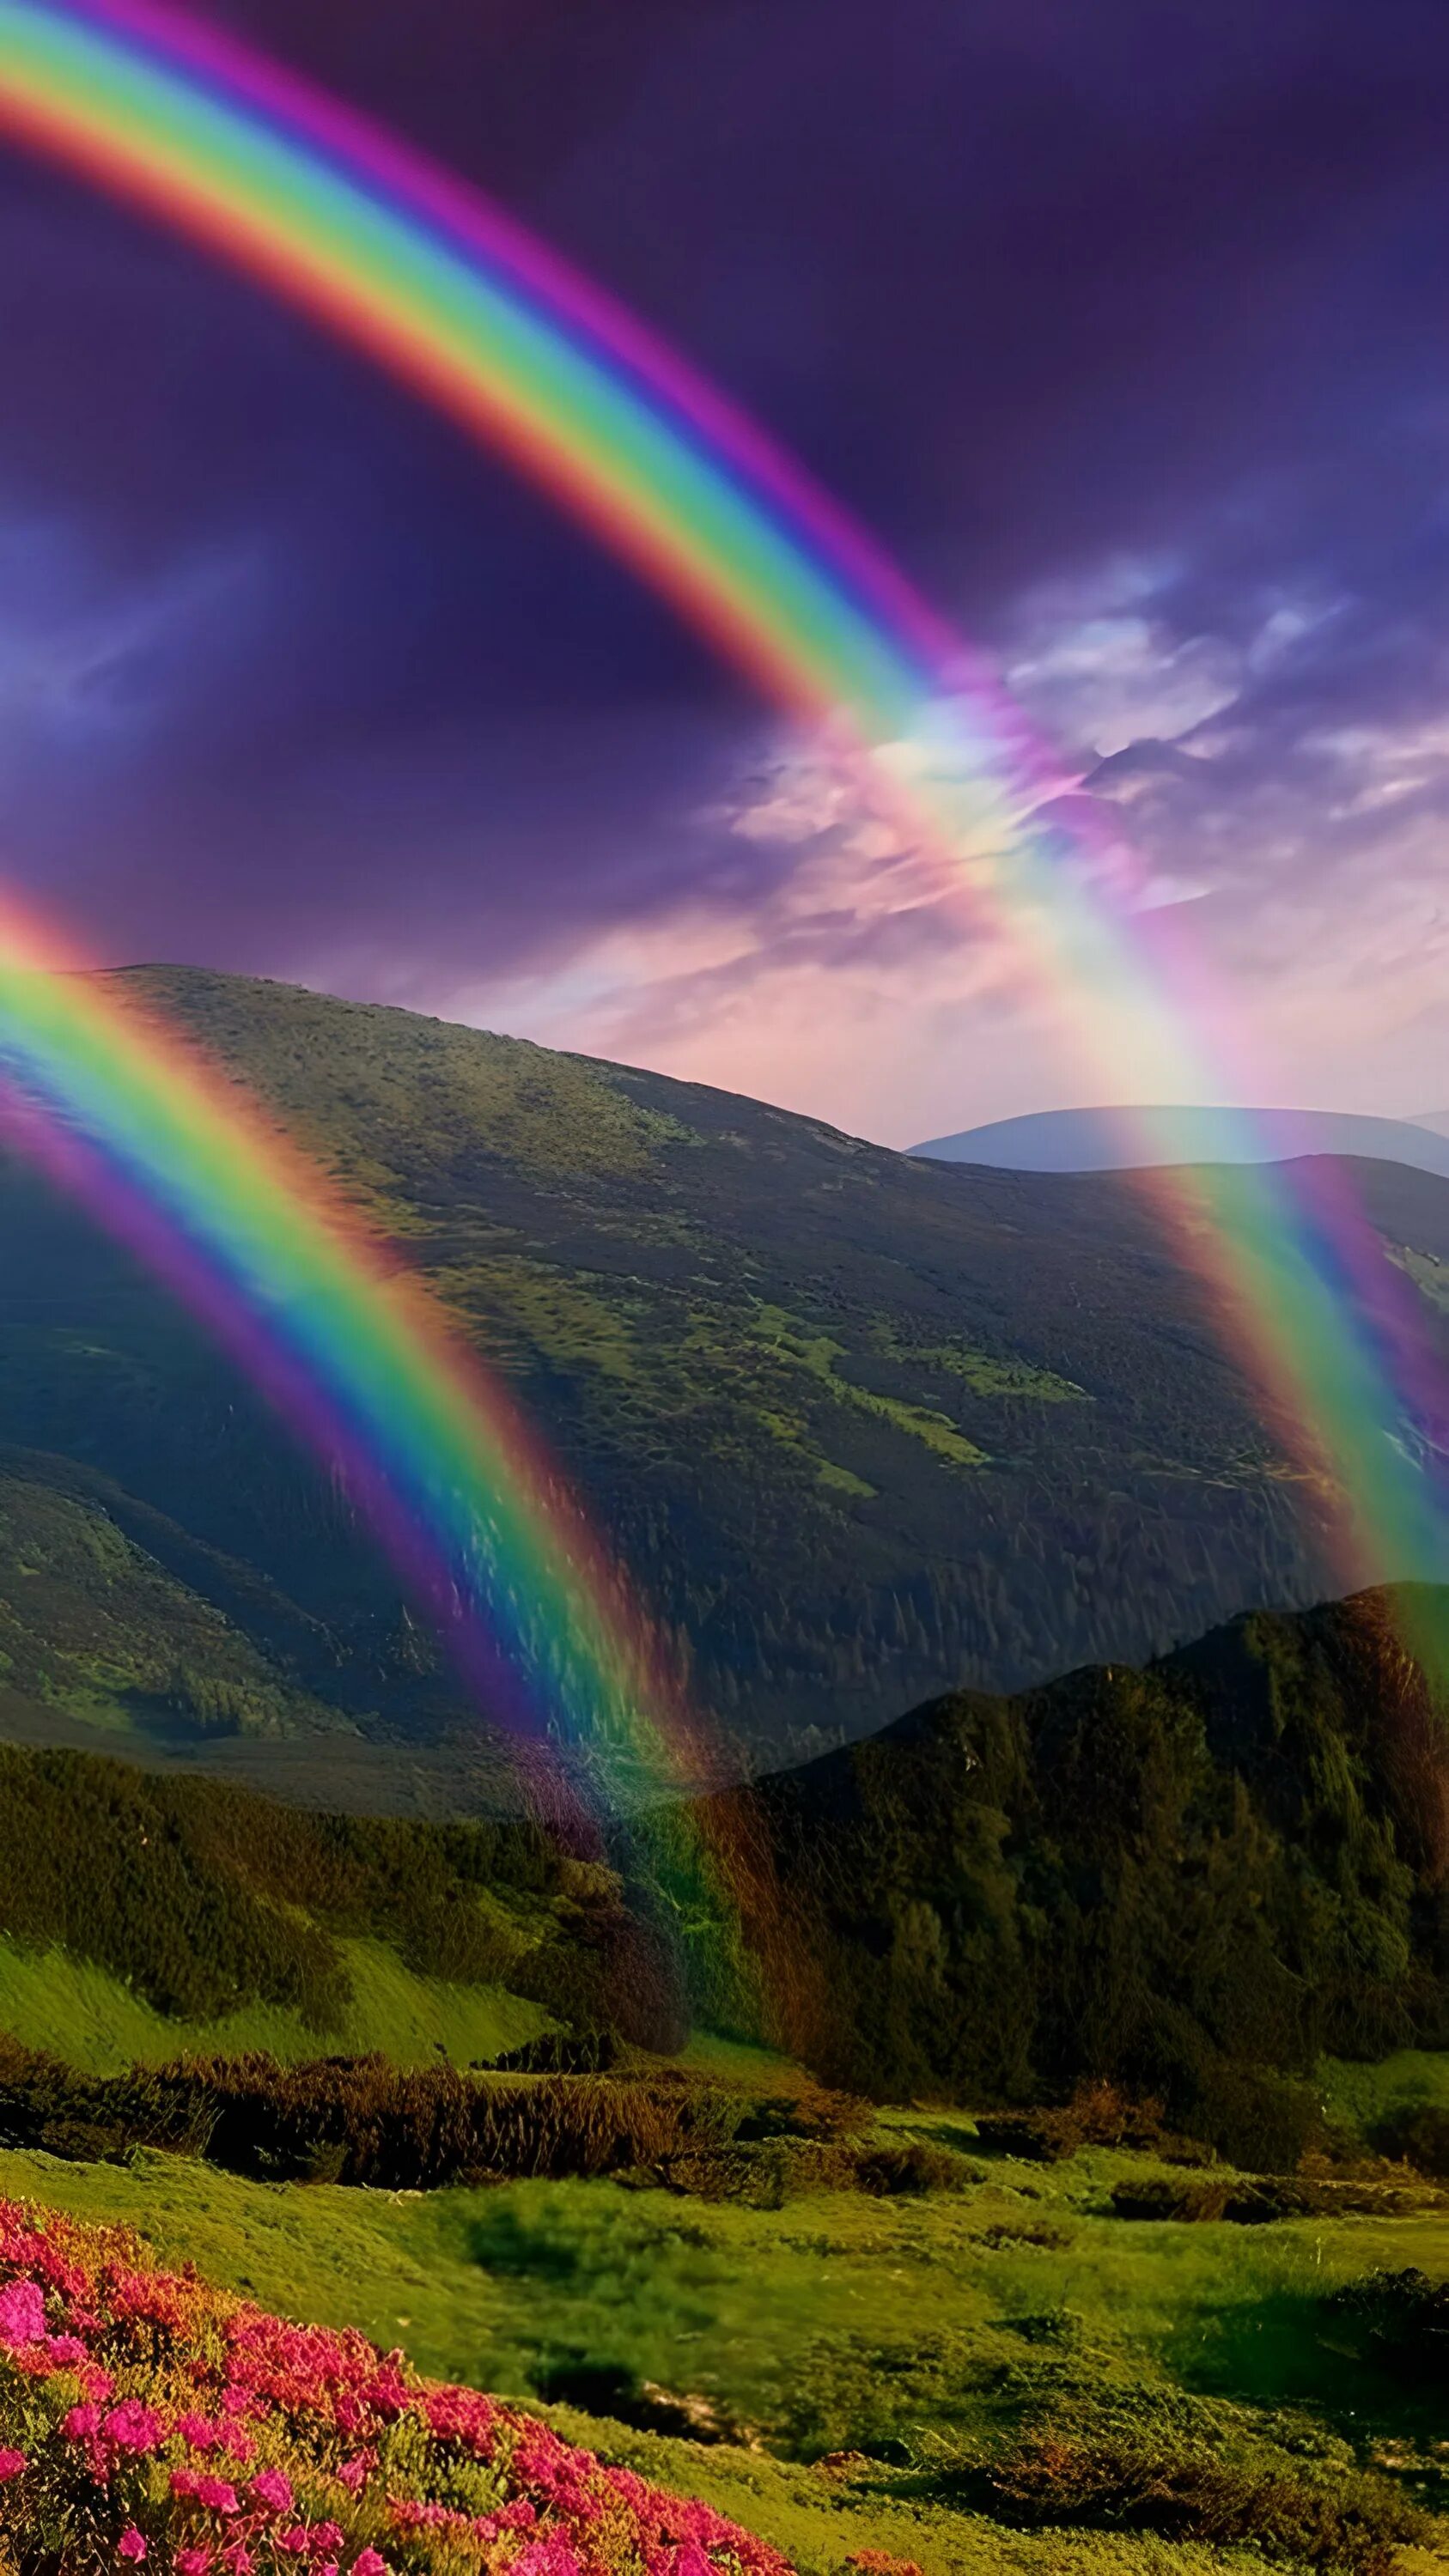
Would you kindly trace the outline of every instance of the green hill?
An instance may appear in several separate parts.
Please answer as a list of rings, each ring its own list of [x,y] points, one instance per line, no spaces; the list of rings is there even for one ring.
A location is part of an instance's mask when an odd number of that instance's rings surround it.
[[[797,1760],[950,1683],[1010,1690],[1085,1661],[1153,1654],[1248,1605],[1304,1602],[1327,1591],[1314,1496],[1265,1437],[1251,1387],[1229,1361],[1129,1181],[956,1170],[895,1155],[757,1102],[390,1011],[226,976],[156,969],[126,979],[163,1004],[262,1095],[415,1261],[550,1438],[686,1655],[698,1699],[760,1759]],[[373,1756],[328,1749],[327,1725],[344,1720],[357,1748],[476,1746],[479,1728],[340,1497],[149,1282],[21,1169],[0,1165],[0,1466],[11,1568],[0,1596],[0,1645],[14,1693],[76,1743],[98,1722],[238,1765],[263,1734],[324,1799],[344,1803]],[[1449,1186],[1427,1174],[1357,1167],[1391,1256],[1414,1278],[1448,1350]]]
[[[1103,2078],[1164,2099],[1173,2115],[1236,2154],[1259,2120],[1314,2116],[1312,2097],[1266,2101],[1252,2069],[1309,2073],[1324,2053],[1372,2062],[1407,2048],[1449,2049],[1449,1710],[1399,1643],[1407,1595],[1371,1595],[1294,1616],[1251,1615],[1146,1668],[1092,1667],[1010,1700],[960,1691],[917,1710],[877,1736],[714,1802],[717,1849],[765,1820],[788,1900],[795,1972],[778,1982],[775,2031],[828,2077],[888,2097],[1030,2100]]]
[[[95,2072],[198,2050],[263,2048],[281,2059],[380,2049],[396,2061],[489,2054],[529,2039],[559,2019],[655,2043],[679,2038],[678,2016],[656,1939],[642,1928],[608,1867],[564,1856],[546,1832],[519,1820],[461,1823],[316,1815],[206,1777],[153,1775],[109,1758],[0,1744],[0,2029]]]

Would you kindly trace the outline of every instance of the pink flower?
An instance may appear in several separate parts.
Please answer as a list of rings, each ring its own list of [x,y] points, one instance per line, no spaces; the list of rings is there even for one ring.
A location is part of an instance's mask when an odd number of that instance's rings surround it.
[[[164,2422],[157,2412],[134,2399],[126,2399],[104,2418],[103,2430],[118,2447],[145,2454],[155,2451],[164,2437]]]
[[[175,2430],[190,2448],[204,2452],[214,2448],[222,2438],[221,2429],[212,2421],[194,2413],[188,2413],[179,2418]]]
[[[0,2347],[12,2351],[40,2342],[45,2336],[44,2298],[40,2289],[33,2281],[21,2279],[13,2282],[0,2292]]]
[[[147,2543],[139,2530],[132,2524],[121,2536],[117,2544],[118,2556],[127,2561],[140,2562],[147,2557]]]
[[[243,2542],[232,2544],[222,2552],[220,2564],[231,2576],[250,2576],[254,2565],[252,2554]]]
[[[48,2338],[46,2346],[47,2357],[57,2369],[73,2368],[85,2363],[87,2359],[87,2347],[81,2339],[74,2335],[59,2335]]]
[[[79,2441],[91,2437],[99,2431],[101,2423],[100,2407],[92,2403],[73,2406],[63,2418],[61,2430],[68,2440]]]
[[[209,2547],[197,2546],[178,2551],[173,2563],[177,2576],[208,2576],[213,2564],[213,2554]]]
[[[365,2451],[357,2454],[341,2464],[336,2473],[340,2483],[354,2496],[359,2493],[376,2464],[376,2452]]]
[[[293,2491],[290,2481],[283,2472],[270,2467],[260,2473],[251,2483],[249,2492],[258,2504],[271,2511],[281,2512],[290,2508],[293,2502]]]
[[[290,2554],[299,2556],[306,2555],[310,2548],[310,2534],[305,2526],[297,2525],[278,2535],[276,2545],[282,2550]]]
[[[234,2486],[214,2477],[199,2479],[194,2491],[196,2501],[206,2509],[224,2516],[234,2515],[241,2510]]]
[[[22,2474],[27,2464],[26,2455],[18,2450],[12,2448],[0,2449],[0,2485]]]
[[[511,2563],[510,2576],[517,2570],[517,2576],[580,2576],[579,2563],[574,2551],[561,2533],[531,2541]]]
[[[390,2576],[386,2562],[375,2549],[366,2546],[353,2563],[352,2576]]]

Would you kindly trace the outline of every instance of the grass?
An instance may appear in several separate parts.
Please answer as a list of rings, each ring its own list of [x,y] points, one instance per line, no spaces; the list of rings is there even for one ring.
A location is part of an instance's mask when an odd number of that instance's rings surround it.
[[[947,1414],[857,1385],[839,1376],[836,1363],[847,1355],[845,1346],[825,1333],[812,1332],[779,1309],[768,1305],[760,1307],[752,1320],[755,1334],[774,1360],[793,1363],[816,1380],[837,1403],[871,1415],[923,1442],[931,1451],[955,1467],[975,1467],[987,1464],[986,1452],[960,1432]]]
[[[1449,2051],[1401,2051],[1376,2065],[1328,2059],[1319,2070],[1322,2096],[1328,2117],[1364,2140],[1395,2112],[1427,2106],[1449,2109]]]
[[[164,2064],[184,2054],[239,2054],[258,2049],[289,2065],[317,2058],[319,2039],[297,2012],[257,2005],[215,2022],[188,2021],[162,2016],[115,1976],[57,1951],[36,1955],[0,1937],[0,2026],[27,2046],[58,2053],[84,2072],[109,2076],[133,2064]],[[337,2053],[383,2052],[401,2066],[420,2066],[443,2055],[460,2067],[518,2046],[551,2026],[543,2009],[496,1986],[462,1986],[414,1975],[383,1942],[355,1939],[340,1941],[352,1994],[342,2022],[325,2044]]]
[[[882,1354],[901,1365],[961,1378],[976,1395],[1044,1403],[1091,1402],[1086,1390],[1070,1381],[1018,1359],[1000,1357],[959,1341],[928,1347],[905,1343],[886,1326],[877,1326],[876,1339]]]
[[[569,2390],[585,2370],[624,2390],[659,2389],[703,2402],[737,2438],[687,2447],[598,2414],[561,2416],[576,2433],[735,2514],[823,2575],[859,2546],[914,2559],[928,2575],[1181,2576],[1263,2564],[1242,2554],[1111,2535],[1011,2534],[964,2506],[931,2463],[959,2458],[1041,2402],[1081,2411],[1109,2403],[1127,2421],[1188,2427],[1206,2441],[1249,2439],[1288,2469],[1349,2439],[1359,2457],[1433,2422],[1354,2357],[1325,2345],[1313,2329],[1324,2293],[1379,2266],[1449,2276],[1449,2222],[1443,2214],[1247,2228],[1129,2224],[1105,2216],[1112,2182],[1144,2161],[1100,2150],[1048,2169],[997,2160],[964,2192],[899,2203],[831,2196],[768,2212],[597,2183],[529,2184],[411,2196],[251,2183],[146,2153],[126,2167],[77,2167],[30,2155],[0,2154],[0,2190],[142,2225],[166,2259],[198,2258],[213,2276],[293,2313],[404,2343],[423,2368],[524,2398]],[[894,2114],[888,2130],[971,2146],[969,2123]],[[714,2072],[758,2080],[758,2053],[710,2044],[694,2055]],[[834,2452],[869,2455],[833,2468],[816,2464]]]
[[[196,1733],[240,1731],[267,1735],[336,1721],[292,1682],[213,1604],[171,1573],[119,1528],[96,1497],[0,1471],[0,1676],[22,1694],[123,1736],[149,1724]]]
[[[432,1285],[495,1359],[516,1360],[522,1355],[559,1370],[588,1369],[625,1382],[640,1376],[646,1353],[637,1335],[648,1314],[638,1299],[601,1295],[585,1278],[515,1255],[432,1272]]]

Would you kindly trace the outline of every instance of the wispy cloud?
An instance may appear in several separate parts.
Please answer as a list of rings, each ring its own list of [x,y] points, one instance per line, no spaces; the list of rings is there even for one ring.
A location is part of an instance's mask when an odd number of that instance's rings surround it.
[[[66,752],[149,736],[184,719],[188,706],[221,678],[229,657],[253,639],[266,600],[265,566],[254,543],[212,544],[182,550],[161,565],[138,572],[115,570],[94,559],[65,527],[18,517],[0,520],[0,756],[11,767],[42,763],[50,750]]]
[[[1449,818],[1449,724],[1427,715],[1349,724],[1326,714],[1338,686],[1324,631],[1352,605],[1264,594],[1231,637],[1188,619],[1189,566],[1115,562],[1104,567],[1098,592],[1087,574],[1019,602],[1008,674],[1033,718],[1062,745],[1061,774],[1122,827],[1083,846],[1079,866],[1104,902],[1129,911],[1193,906],[1191,932],[1250,1030],[1269,1030],[1286,1100],[1403,1110],[1434,1090],[1449,932],[1443,833]],[[1090,1089],[1050,992],[990,910],[972,903],[971,868],[956,871],[862,801],[860,782],[825,742],[788,740],[688,819],[696,847],[744,844],[753,866],[724,893],[684,892],[641,925],[607,929],[545,972],[470,991],[467,1015],[689,1075],[765,1091],[895,1140]]]

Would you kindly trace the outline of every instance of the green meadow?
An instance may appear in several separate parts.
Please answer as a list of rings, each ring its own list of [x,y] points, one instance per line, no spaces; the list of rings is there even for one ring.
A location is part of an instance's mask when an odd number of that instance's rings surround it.
[[[779,2543],[810,2576],[830,2576],[859,2548],[911,2559],[929,2576],[1193,2576],[1264,2567],[1256,2550],[1128,2528],[1013,2530],[982,2504],[981,2465],[1040,2423],[1058,2439],[1115,2440],[1161,2457],[1163,2477],[1194,2460],[1263,2491],[1346,2493],[1365,2468],[1395,2498],[1448,2504],[1443,2392],[1405,2385],[1344,2326],[1331,2294],[1380,2271],[1449,2279],[1449,2201],[1400,2216],[1339,2216],[1256,2226],[1125,2221],[1111,2213],[1114,2183],[1173,2175],[1149,2157],[1089,2149],[1053,2166],[982,2154],[970,2120],[905,2112],[883,2114],[883,2129],[964,2151],[966,2186],[895,2201],[831,2192],[757,2209],[614,2182],[527,2182],[415,2195],[248,2181],[141,2149],[123,2164],[78,2165],[31,2153],[0,2153],[0,2191],[141,2227],[166,2260],[197,2259],[211,2275],[301,2318],[361,2325],[385,2347],[402,2344],[426,2369],[546,2405],[578,2438],[714,2502]],[[1279,2566],[1418,2569],[1449,2563],[1449,2522],[1429,2522],[1420,2543],[1387,2556],[1269,2549]],[[1364,2069],[1325,2069],[1325,2088],[1373,2115],[1412,2085],[1444,2086],[1449,2061],[1379,2069],[1373,2100]],[[758,2054],[708,2042],[692,2053],[702,2072],[754,2081],[770,2064]]]

